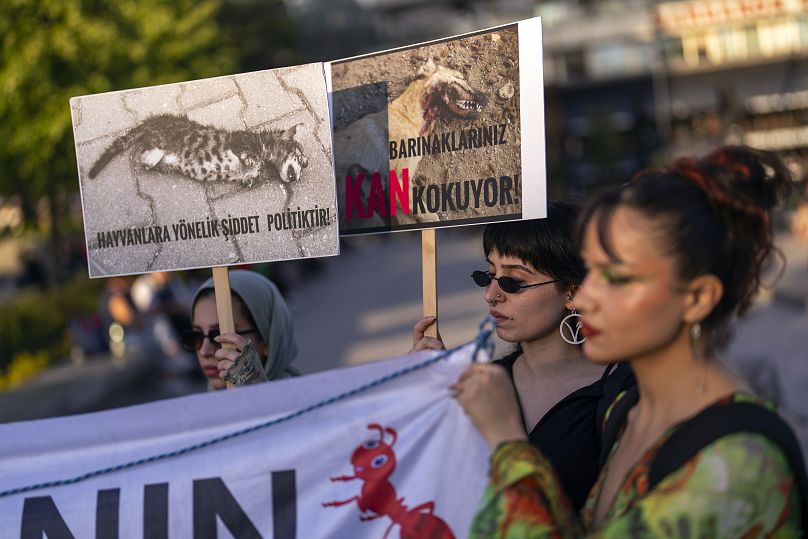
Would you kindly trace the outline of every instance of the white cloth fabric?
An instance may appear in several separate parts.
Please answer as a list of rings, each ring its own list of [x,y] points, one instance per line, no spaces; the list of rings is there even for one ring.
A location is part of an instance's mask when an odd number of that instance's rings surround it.
[[[398,537],[403,526],[446,524],[454,537],[465,537],[486,482],[488,449],[447,389],[468,364],[473,344],[444,359],[289,420],[170,458],[92,477],[74,484],[44,488],[20,494],[0,495],[0,537],[105,537],[172,537],[380,538],[391,527],[390,537]],[[75,478],[91,472],[173,451],[286,416],[435,356],[432,351],[386,361],[225,391],[197,395],[92,414],[0,425],[0,493],[35,484]],[[387,456],[369,459],[372,467],[394,457],[395,463],[377,474],[352,466],[374,451]],[[388,430],[382,440],[375,424],[395,431],[395,441]],[[331,477],[365,477],[333,482]],[[403,503],[407,510],[395,513],[397,503]],[[348,502],[338,506],[323,506],[334,501]]]

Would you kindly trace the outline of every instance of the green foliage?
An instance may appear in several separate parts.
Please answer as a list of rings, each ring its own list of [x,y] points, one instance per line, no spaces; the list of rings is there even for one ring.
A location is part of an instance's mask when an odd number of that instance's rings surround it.
[[[49,362],[47,354],[43,352],[36,354],[22,353],[14,358],[4,374],[0,370],[0,391],[20,385],[26,380],[35,374],[46,368]]]
[[[79,276],[61,286],[44,291],[23,291],[10,302],[0,305],[0,374],[8,370],[15,359],[24,356],[46,357],[46,363],[67,356],[69,350],[68,329],[69,321],[75,316],[95,312],[104,281],[90,280],[83,276]]]
[[[96,0],[4,0],[0,4],[0,143],[0,197],[20,195],[29,220],[35,201],[61,186],[72,192],[78,188],[72,135],[69,97],[233,73],[237,55],[231,47],[224,46],[216,16],[220,6],[219,0],[135,0],[123,2]]]

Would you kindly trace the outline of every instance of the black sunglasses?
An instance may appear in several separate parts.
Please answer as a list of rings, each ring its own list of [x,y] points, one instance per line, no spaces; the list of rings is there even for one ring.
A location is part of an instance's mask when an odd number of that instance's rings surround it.
[[[524,288],[534,287],[554,283],[559,281],[558,279],[539,283],[524,285],[514,278],[509,276],[495,277],[493,273],[485,271],[474,271],[471,276],[475,283],[481,287],[486,287],[490,285],[494,279],[497,281],[500,289],[504,292],[509,293],[515,293]]]
[[[208,339],[212,346],[219,348],[221,345],[213,339],[217,338],[221,333],[218,328],[209,330],[207,334],[199,330],[183,330],[180,337],[181,343],[184,349],[191,351],[199,350],[201,348],[205,338]],[[244,335],[258,331],[256,328],[250,328],[245,330],[235,331],[236,334],[240,335]]]

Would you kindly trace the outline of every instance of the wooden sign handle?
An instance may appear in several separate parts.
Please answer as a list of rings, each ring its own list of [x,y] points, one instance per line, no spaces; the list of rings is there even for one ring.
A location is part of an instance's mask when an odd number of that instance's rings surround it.
[[[220,333],[234,333],[234,326],[230,286],[227,267],[212,267],[215,296]],[[235,349],[235,345],[228,343],[222,343],[222,347]],[[231,389],[236,386],[229,382],[226,382],[227,389]]]
[[[438,316],[437,285],[436,265],[437,259],[436,233],[435,229],[424,229],[421,231],[422,247],[422,270],[423,292],[423,316]],[[426,329],[425,336],[438,338],[438,320]]]

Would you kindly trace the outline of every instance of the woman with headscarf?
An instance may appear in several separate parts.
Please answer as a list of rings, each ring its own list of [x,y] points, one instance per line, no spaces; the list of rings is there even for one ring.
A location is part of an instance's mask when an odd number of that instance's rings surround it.
[[[291,365],[297,353],[292,317],[288,307],[276,286],[266,278],[256,272],[241,270],[232,270],[229,274],[233,311],[234,333],[220,333],[212,278],[203,283],[196,291],[191,306],[192,330],[183,333],[182,340],[184,346],[195,353],[212,390],[224,389],[227,382],[237,385],[247,385],[286,377],[300,375]],[[222,348],[223,343],[232,344],[236,349]]]

